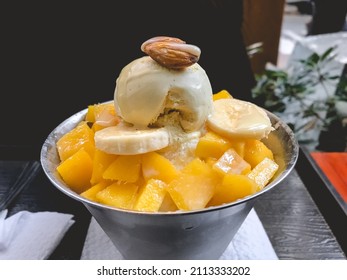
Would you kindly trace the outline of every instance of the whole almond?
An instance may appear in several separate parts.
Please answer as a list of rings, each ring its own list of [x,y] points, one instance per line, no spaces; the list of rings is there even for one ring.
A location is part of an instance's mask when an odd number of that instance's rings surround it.
[[[167,68],[177,70],[185,68],[191,66],[199,60],[201,52],[199,48],[196,46],[188,44],[178,38],[162,36],[158,36],[150,39],[143,43],[141,47],[141,50],[150,56],[154,60],[159,64]]]

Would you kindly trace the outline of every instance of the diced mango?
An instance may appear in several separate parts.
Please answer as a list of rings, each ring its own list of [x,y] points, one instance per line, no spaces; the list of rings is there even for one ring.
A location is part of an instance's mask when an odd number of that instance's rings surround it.
[[[170,193],[166,192],[166,194],[162,203],[158,211],[161,212],[171,212],[179,210],[175,203],[171,197]]]
[[[133,208],[134,210],[143,211],[153,212],[158,211],[162,203],[167,192],[165,188],[167,184],[160,180],[154,179],[150,179],[147,183],[141,190],[139,194],[135,204]]]
[[[94,157],[93,162],[93,170],[91,180],[91,184],[93,185],[103,180],[103,175],[104,171],[108,168],[111,163],[114,162],[117,157],[117,155],[109,154],[97,149],[95,149]]]
[[[241,199],[258,191],[259,189],[256,183],[245,175],[231,174],[226,174],[221,184],[216,187],[215,193],[211,200],[208,204],[210,206],[215,206],[220,205],[224,203],[228,203],[238,200],[236,199]]]
[[[107,186],[111,184],[111,182],[106,180],[103,180],[80,194],[82,196],[93,201],[96,201],[96,194],[107,187]]]
[[[176,168],[168,159],[161,155],[155,152],[151,152],[144,154],[142,158],[142,171],[144,179],[147,181],[152,178],[158,179],[167,183],[168,183],[178,176],[178,171]]]
[[[273,177],[280,166],[274,161],[268,158],[264,158],[248,175],[248,177],[254,181],[260,188],[261,189],[265,187]]]
[[[213,166],[218,160],[218,159],[211,157],[209,157],[204,160],[208,165],[210,165],[212,168]]]
[[[128,209],[132,209],[136,198],[138,189],[138,185],[131,183],[122,183],[116,182],[102,190],[96,194],[96,200],[101,203],[111,206],[119,208]]]
[[[82,122],[74,128],[59,139],[56,144],[59,156],[61,161],[65,160],[71,156],[83,147],[85,151],[89,153],[92,159],[93,157],[95,147],[94,140],[94,133],[89,127],[86,122]]]
[[[96,105],[89,105],[87,111],[85,119],[85,121],[93,123],[95,122],[95,110],[94,110]]]
[[[94,133],[109,126],[117,125],[120,119],[116,112],[113,102],[95,104],[89,106],[84,120],[57,141],[57,149],[61,162],[57,169],[63,180],[71,189],[87,199],[115,207],[143,211],[162,212],[182,210],[195,210],[202,209],[208,206],[228,203],[252,194],[264,188],[274,177],[279,168],[277,158],[275,163],[273,153],[262,141],[253,139],[238,139],[222,136],[206,127],[206,134],[199,139],[194,154],[192,145],[188,155],[183,155],[186,150],[186,146],[177,144],[158,151],[139,155],[117,155],[107,154],[95,148]],[[213,100],[229,99],[234,97],[226,90],[221,90],[213,95]]]
[[[114,102],[112,101],[113,102],[102,103],[95,105],[94,111],[95,121],[96,121],[101,118],[100,117],[105,111],[110,113],[111,115],[116,116],[117,116],[115,109]]]
[[[93,123],[92,127],[90,128],[92,129],[94,133],[105,128],[106,127],[102,126],[97,123]]]
[[[272,160],[274,159],[272,151],[262,142],[259,140],[249,139],[251,140],[246,140],[246,144],[245,148],[244,159],[245,160],[251,165],[252,169],[258,164],[266,157]]]
[[[58,172],[64,181],[71,189],[77,193],[80,193],[90,188],[90,181],[92,173],[93,164],[90,155],[82,148],[70,157],[61,163],[57,168]]]
[[[103,174],[103,178],[111,180],[117,180],[130,183],[134,183],[140,179],[141,163],[141,155],[119,155],[108,167]]]
[[[229,174],[246,174],[250,172],[251,171],[251,167],[249,163],[248,163],[239,156],[234,149],[229,149],[219,158],[215,164],[213,164],[213,169],[222,174],[222,175]]]
[[[200,138],[196,147],[195,154],[198,158],[205,159],[211,157],[217,159],[222,156],[224,152],[230,148],[231,148],[231,144],[229,141],[215,133],[211,131],[208,131],[205,135]]]
[[[167,189],[176,205],[181,210],[195,210],[204,208],[213,195],[215,190],[215,187],[219,181],[220,177],[217,172],[212,169],[211,166],[199,159],[195,159],[187,165],[182,171],[176,179],[169,183]]]
[[[232,95],[226,90],[222,90],[214,94],[213,95],[213,101],[220,100],[218,99],[223,99],[232,98]]]
[[[245,141],[241,140],[231,139],[229,139],[231,146],[237,153],[240,157],[244,158],[246,145]]]
[[[104,103],[96,104],[88,106],[88,108],[85,120],[88,122],[96,123],[100,126],[103,127],[113,126],[118,124],[120,120],[116,113],[115,109],[114,104],[113,102],[107,102],[109,103]],[[97,128],[100,129],[99,127]]]

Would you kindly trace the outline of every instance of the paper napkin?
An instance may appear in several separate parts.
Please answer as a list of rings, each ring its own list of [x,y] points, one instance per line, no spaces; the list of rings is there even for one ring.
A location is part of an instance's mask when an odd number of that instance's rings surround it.
[[[252,209],[244,222],[225,251],[219,259],[244,260],[274,260],[278,259],[273,247],[269,239],[259,218],[254,209]],[[94,218],[92,218],[88,231],[84,247],[82,252],[81,259],[90,260],[100,260],[123,259],[122,256],[98,224]]]
[[[67,231],[74,222],[73,215],[54,212],[36,212],[36,213],[25,211],[19,212],[10,217],[6,218],[7,210],[0,212],[0,259],[7,260],[38,260],[47,259],[57,246]]]

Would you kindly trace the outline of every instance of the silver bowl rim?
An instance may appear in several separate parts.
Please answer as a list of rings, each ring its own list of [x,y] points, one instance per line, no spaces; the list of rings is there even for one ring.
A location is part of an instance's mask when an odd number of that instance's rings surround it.
[[[294,167],[297,161],[299,154],[299,145],[293,131],[290,128],[287,124],[274,114],[265,109],[265,111],[270,118],[275,128],[280,126],[284,129],[292,143],[293,150],[292,155],[284,170],[272,181],[263,189],[253,194],[232,202],[216,206],[211,206],[203,209],[183,211],[179,210],[171,212],[158,212],[140,211],[118,208],[95,202],[83,197],[70,189],[63,181],[56,180],[54,174],[48,169],[47,162],[48,162],[47,155],[50,152],[47,146],[51,146],[52,141],[56,142],[55,138],[55,134],[58,129],[70,122],[71,118],[80,116],[81,117],[86,115],[88,108],[86,108],[74,114],[62,122],[54,129],[53,129],[44,142],[40,154],[40,162],[45,174],[54,186],[68,196],[86,205],[89,205],[97,208],[106,209],[113,211],[122,212],[129,214],[152,216],[176,216],[200,214],[208,212],[217,211],[224,209],[233,207],[237,205],[243,204],[256,198],[267,192],[284,180]]]

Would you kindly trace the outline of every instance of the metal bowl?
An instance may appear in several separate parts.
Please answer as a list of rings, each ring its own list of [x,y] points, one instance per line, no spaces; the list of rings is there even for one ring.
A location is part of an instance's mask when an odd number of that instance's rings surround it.
[[[41,163],[45,173],[54,186],[67,195],[83,204],[90,212],[108,236],[125,259],[218,259],[225,250],[253,207],[256,200],[261,196],[279,184],[292,171],[298,156],[298,144],[292,131],[285,123],[272,113],[267,112],[275,129],[264,142],[270,147],[280,168],[275,177],[264,189],[259,192],[232,203],[225,204],[200,210],[181,212],[155,213],[140,212],[114,208],[91,201],[79,195],[70,189],[63,181],[56,169],[60,162],[56,147],[56,143],[59,138],[72,129],[86,116],[87,108],[68,118],[52,131],[44,143],[41,152]]]

